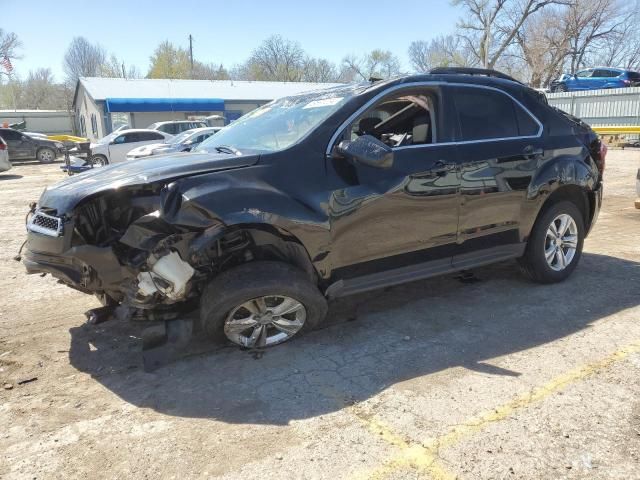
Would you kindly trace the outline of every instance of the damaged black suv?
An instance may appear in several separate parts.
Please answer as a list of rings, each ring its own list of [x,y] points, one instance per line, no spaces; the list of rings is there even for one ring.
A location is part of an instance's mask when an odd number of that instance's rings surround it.
[[[428,74],[339,87],[276,100],[248,114],[214,135],[193,152],[133,161],[87,172],[46,189],[28,220],[28,243],[24,263],[29,273],[49,273],[74,289],[97,295],[106,306],[136,318],[166,321],[199,311],[201,330],[215,339],[251,348],[275,345],[322,323],[329,299],[509,259],[518,259],[523,271],[537,282],[557,282],[569,277],[580,259],[584,239],[597,218],[602,196],[602,179],[606,149],[589,126],[548,105],[545,96],[498,72],[472,69],[439,69]]]

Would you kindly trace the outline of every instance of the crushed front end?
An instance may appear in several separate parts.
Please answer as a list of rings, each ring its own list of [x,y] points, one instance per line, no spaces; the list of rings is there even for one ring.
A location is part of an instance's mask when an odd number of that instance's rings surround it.
[[[197,271],[187,260],[190,256],[197,260],[190,251],[190,243],[200,232],[191,231],[170,225],[161,219],[159,211],[163,185],[147,185],[104,193],[81,203],[70,212],[59,211],[45,205],[38,206],[27,221],[28,236],[26,250],[23,261],[28,273],[49,273],[63,283],[83,292],[97,295],[106,304],[120,304],[131,312],[154,319],[167,318],[194,307],[188,302],[197,297],[197,284],[210,273],[207,267]]]
[[[26,250],[23,259],[27,272],[33,274],[49,274],[70,287],[99,297],[104,305],[119,307],[119,316],[132,316],[155,320],[168,320],[194,309],[205,282],[212,277],[224,262],[234,262],[230,258],[238,254],[233,245],[243,243],[235,237],[243,235],[230,231],[212,210],[212,200],[203,205],[194,195],[184,199],[182,185],[203,182],[210,189],[223,191],[228,182],[222,175],[231,170],[255,165],[259,158],[255,155],[237,156],[204,154],[187,156],[179,154],[149,161],[144,160],[106,167],[69,178],[46,189],[28,217]]]

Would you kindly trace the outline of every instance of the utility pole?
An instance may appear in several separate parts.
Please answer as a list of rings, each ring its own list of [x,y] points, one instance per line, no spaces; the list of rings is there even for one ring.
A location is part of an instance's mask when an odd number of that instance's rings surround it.
[[[122,74],[123,78],[127,79],[126,78],[126,75],[125,64],[123,61],[122,66]]]
[[[191,72],[190,70],[191,76],[190,74],[192,80],[193,78],[193,70],[194,66],[193,53],[193,38],[191,34],[189,34],[189,46],[190,62]]]

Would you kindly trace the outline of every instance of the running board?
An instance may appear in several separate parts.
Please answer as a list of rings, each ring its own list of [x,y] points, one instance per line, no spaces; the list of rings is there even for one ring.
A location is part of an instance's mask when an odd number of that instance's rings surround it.
[[[436,260],[385,271],[345,280],[340,280],[330,285],[325,292],[325,296],[331,299],[396,285],[481,266],[520,257],[524,254],[526,243],[512,244],[495,247],[440,260]]]

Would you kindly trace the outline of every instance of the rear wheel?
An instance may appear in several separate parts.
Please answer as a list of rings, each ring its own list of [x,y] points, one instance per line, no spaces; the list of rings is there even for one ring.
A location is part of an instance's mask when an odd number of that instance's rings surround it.
[[[56,156],[56,155],[53,149],[47,147],[43,147],[38,150],[36,156],[37,160],[41,162],[42,163],[51,163],[55,160]]]
[[[532,280],[542,283],[554,283],[566,279],[576,267],[581,256],[585,233],[583,216],[578,208],[572,202],[564,201],[553,205],[542,214],[535,224],[527,245],[525,255],[519,260],[523,270]]]
[[[218,342],[230,341],[240,346],[251,348],[257,348],[273,346],[288,340],[318,326],[325,317],[327,309],[326,300],[305,273],[285,263],[266,261],[248,263],[223,272],[211,281],[204,291],[201,299],[200,318],[202,328],[209,337]]]

